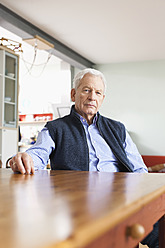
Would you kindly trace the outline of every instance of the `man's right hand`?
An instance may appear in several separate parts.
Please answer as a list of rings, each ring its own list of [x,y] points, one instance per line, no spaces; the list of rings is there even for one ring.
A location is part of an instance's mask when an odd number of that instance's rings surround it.
[[[13,171],[16,172],[20,172],[22,174],[34,174],[35,170],[34,169],[34,165],[33,161],[31,157],[28,153],[25,152],[21,153],[20,152],[15,155],[11,160],[10,158],[9,164]]]

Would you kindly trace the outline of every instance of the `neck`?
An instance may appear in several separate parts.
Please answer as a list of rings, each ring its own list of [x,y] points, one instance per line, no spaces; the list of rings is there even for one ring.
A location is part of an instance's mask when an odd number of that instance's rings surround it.
[[[77,110],[75,107],[76,114],[77,113],[87,121],[88,125],[91,125],[93,122],[93,118],[94,120],[95,115],[87,115],[83,113],[81,113],[78,111]]]
[[[94,117],[90,118],[89,117],[88,115],[86,118],[84,117],[86,120],[89,126],[90,125],[94,122],[93,121]]]

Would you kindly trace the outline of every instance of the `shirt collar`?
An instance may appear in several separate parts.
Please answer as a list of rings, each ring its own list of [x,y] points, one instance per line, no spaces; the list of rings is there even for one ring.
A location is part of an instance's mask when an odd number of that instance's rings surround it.
[[[84,118],[79,114],[76,112],[76,113],[79,117],[82,123],[83,124],[89,125],[88,124],[85,118]],[[97,118],[97,114],[96,114],[93,120],[92,124],[96,125]]]
[[[82,124],[87,124],[88,126],[88,124],[85,118],[83,118],[80,114],[76,112],[75,107],[75,105],[72,105],[71,112],[71,114],[74,114],[81,120]],[[93,123],[92,124],[96,125],[97,120],[99,115],[99,112],[97,112],[93,120]]]

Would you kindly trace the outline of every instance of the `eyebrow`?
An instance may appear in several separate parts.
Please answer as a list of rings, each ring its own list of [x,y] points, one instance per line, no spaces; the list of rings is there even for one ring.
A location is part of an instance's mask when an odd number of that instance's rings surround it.
[[[81,89],[89,88],[87,89],[92,89],[90,86],[85,86]],[[103,92],[105,90],[99,89],[94,89],[96,91],[102,91]]]

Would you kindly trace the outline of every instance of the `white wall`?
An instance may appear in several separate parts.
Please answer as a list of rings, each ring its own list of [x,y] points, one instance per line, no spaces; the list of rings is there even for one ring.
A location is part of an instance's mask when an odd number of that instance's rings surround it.
[[[124,123],[127,129],[138,148],[140,153],[144,155],[165,155],[165,60],[161,61],[141,62],[115,64],[97,65],[96,68],[104,73],[108,83],[107,88],[106,97],[100,112],[104,115],[120,121]]]

